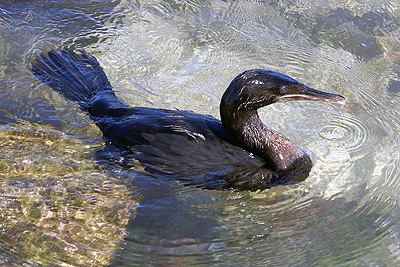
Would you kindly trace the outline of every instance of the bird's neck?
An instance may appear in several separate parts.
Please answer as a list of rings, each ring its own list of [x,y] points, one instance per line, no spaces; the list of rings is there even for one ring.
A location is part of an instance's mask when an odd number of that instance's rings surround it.
[[[265,126],[259,117],[257,111],[251,109],[251,111],[234,112],[231,114],[224,114],[225,116],[230,117],[229,119],[221,117],[223,124],[231,136],[237,142],[241,142],[245,149],[268,161],[272,161],[278,173],[282,173],[296,165],[302,162],[307,162],[307,164],[311,162],[309,156],[290,140],[281,134]]]

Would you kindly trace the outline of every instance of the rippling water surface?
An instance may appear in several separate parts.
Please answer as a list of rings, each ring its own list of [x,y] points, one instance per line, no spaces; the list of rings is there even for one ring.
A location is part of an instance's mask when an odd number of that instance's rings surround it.
[[[6,266],[129,266],[133,265],[316,266],[391,266],[400,264],[399,183],[400,75],[400,4],[396,1],[299,1],[186,1],[96,0],[74,1],[7,1],[0,2],[0,241],[0,264]],[[188,110],[219,117],[219,100],[232,78],[246,69],[263,68],[285,73],[312,87],[344,95],[348,101],[344,107],[314,102],[279,103],[259,111],[265,124],[286,135],[311,155],[314,166],[307,180],[298,184],[254,192],[211,191],[182,186],[179,182],[152,177],[140,168],[124,169],[99,160],[95,154],[104,147],[100,132],[79,109],[33,77],[30,72],[30,63],[40,52],[56,48],[82,49],[98,58],[120,98],[130,105]]]

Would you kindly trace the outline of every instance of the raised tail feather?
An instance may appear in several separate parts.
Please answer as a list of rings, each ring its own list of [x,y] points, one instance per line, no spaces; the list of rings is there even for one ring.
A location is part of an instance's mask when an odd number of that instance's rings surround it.
[[[87,104],[93,96],[100,92],[106,93],[110,96],[115,96],[111,86],[103,70],[96,59],[92,56],[82,53],[79,55],[71,51],[54,50],[49,52],[47,56],[42,53],[32,64],[32,72],[38,79],[62,94],[65,98],[73,101],[79,104],[83,110],[87,111]]]

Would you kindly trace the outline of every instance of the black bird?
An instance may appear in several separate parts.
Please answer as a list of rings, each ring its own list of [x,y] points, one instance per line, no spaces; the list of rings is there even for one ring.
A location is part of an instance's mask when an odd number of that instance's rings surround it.
[[[94,57],[83,53],[79,54],[69,51],[54,50],[45,55],[40,55],[32,65],[32,72],[39,79],[68,99],[78,103],[83,111],[87,112],[103,133],[107,146],[116,151],[124,158],[133,159],[128,161],[120,160],[120,165],[129,167],[133,160],[138,160],[149,173],[171,176],[175,179],[185,180],[197,186],[212,189],[254,190],[267,188],[279,184],[284,184],[302,181],[308,177],[312,164],[310,157],[286,137],[264,125],[258,116],[257,109],[273,103],[296,100],[323,101],[344,104],[346,100],[342,96],[312,89],[285,75],[271,71],[258,69],[248,70],[238,75],[231,83],[223,95],[220,105],[220,113],[222,122],[210,116],[201,115],[186,111],[160,109],[140,107],[129,107],[117,98],[104,72]]]

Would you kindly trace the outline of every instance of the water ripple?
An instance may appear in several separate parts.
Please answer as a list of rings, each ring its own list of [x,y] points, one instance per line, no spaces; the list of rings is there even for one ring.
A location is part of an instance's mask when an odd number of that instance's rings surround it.
[[[322,127],[319,133],[320,137],[330,142],[336,142],[350,153],[356,154],[360,157],[370,152],[371,146],[377,145],[376,135],[372,131],[370,126],[367,121],[363,121],[360,119],[349,114],[343,114],[339,117],[332,117],[330,123]]]

